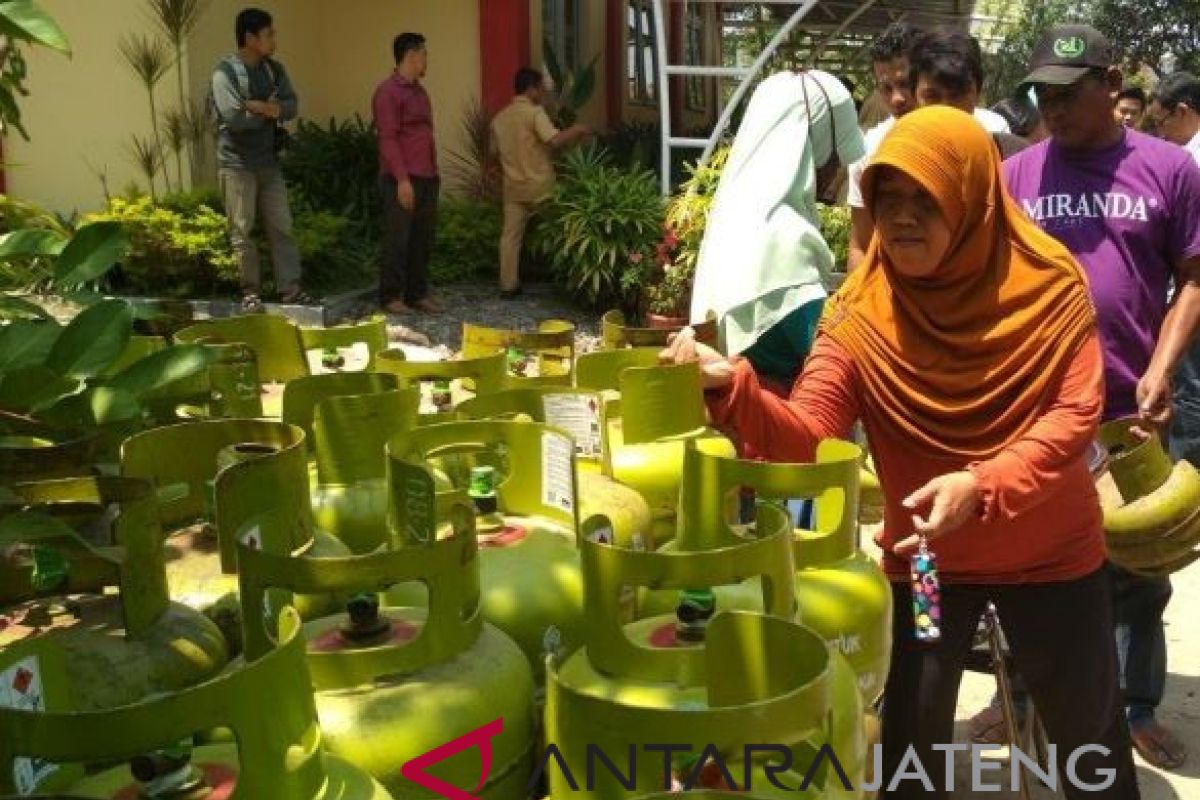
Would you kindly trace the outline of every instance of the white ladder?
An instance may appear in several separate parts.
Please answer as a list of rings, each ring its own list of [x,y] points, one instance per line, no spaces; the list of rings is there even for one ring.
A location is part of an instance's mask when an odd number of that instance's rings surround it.
[[[709,159],[730,121],[735,110],[752,85],[757,74],[804,17],[818,4],[818,0],[805,0],[777,32],[749,67],[734,67],[676,64],[669,63],[669,42],[665,10],[667,3],[681,0],[653,0],[658,93],[661,137],[661,190],[664,197],[671,193],[671,152],[677,148],[703,149],[698,164],[704,164]],[[740,83],[724,107],[708,138],[693,138],[674,135],[671,124],[671,99],[669,78],[673,76],[740,78]],[[758,4],[792,5],[796,0],[758,0]],[[722,0],[686,0],[686,2],[713,3]]]

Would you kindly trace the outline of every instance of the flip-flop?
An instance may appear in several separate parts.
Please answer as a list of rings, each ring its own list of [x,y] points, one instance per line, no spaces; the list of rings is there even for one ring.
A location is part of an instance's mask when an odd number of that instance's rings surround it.
[[[1156,721],[1151,721],[1131,727],[1130,733],[1135,748],[1141,757],[1150,765],[1160,769],[1175,769],[1182,766],[1186,760],[1186,748],[1171,732]]]

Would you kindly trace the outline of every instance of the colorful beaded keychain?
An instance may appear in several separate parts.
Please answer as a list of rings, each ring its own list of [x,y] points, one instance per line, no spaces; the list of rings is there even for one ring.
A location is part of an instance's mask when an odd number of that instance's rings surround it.
[[[940,599],[941,592],[938,574],[936,555],[928,549],[928,544],[925,536],[920,536],[918,551],[911,558],[912,599],[915,624],[914,632],[917,641],[925,643],[935,643],[940,641],[942,617]]]

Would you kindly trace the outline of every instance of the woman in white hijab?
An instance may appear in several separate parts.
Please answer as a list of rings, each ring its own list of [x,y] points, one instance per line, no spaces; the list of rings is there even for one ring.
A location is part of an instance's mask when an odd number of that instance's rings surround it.
[[[779,72],[760,83],[750,100],[716,191],[698,259],[691,306],[691,320],[698,323],[711,312],[717,313],[721,350],[728,355],[743,354],[761,377],[770,377],[780,390],[788,392],[809,350],[827,291],[834,256],[821,236],[817,200],[836,175],[839,165],[853,163],[865,154],[853,99],[838,78],[821,71]]]

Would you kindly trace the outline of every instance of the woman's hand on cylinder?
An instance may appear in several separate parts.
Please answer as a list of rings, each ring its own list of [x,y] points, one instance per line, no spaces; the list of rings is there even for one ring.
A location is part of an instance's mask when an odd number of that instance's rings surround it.
[[[913,513],[912,517],[915,534],[897,543],[893,549],[897,556],[906,556],[918,550],[920,537],[924,536],[929,542],[956,530],[980,512],[981,496],[977,480],[972,472],[964,470],[935,477],[922,487],[905,498],[902,505]],[[919,513],[924,510],[928,512],[923,516]]]
[[[659,353],[659,363],[666,365],[697,363],[700,368],[704,389],[718,389],[727,387],[733,382],[735,367],[729,360],[713,348],[696,340],[694,330],[690,327],[670,336],[667,347]]]

